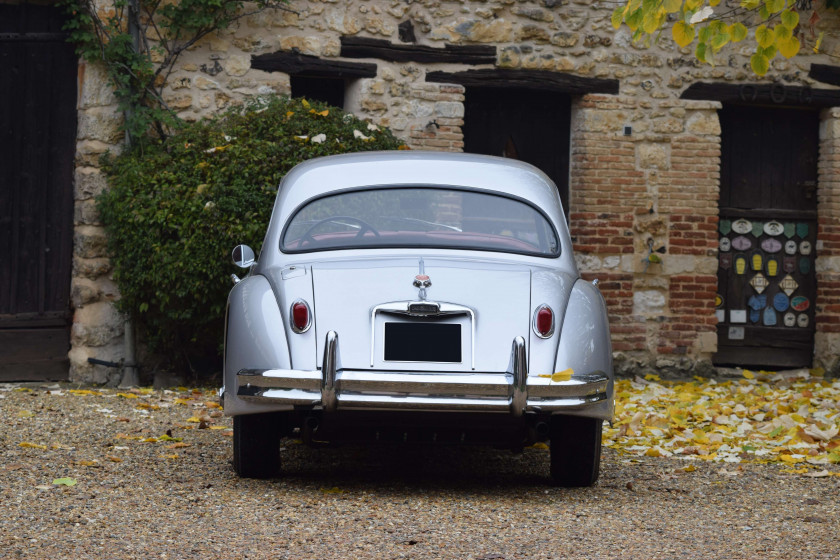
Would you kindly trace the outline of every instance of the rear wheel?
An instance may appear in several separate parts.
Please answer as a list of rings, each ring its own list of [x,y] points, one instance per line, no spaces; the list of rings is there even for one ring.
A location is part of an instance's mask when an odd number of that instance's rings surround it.
[[[570,416],[555,416],[550,417],[550,469],[553,482],[557,485],[567,487],[580,487],[593,485],[598,480],[600,464],[602,429],[603,421],[598,419]]]
[[[233,462],[236,473],[242,478],[269,478],[279,474],[280,466],[280,457],[279,448],[280,440],[287,428],[287,413],[263,413],[257,414],[235,416],[233,420]]]

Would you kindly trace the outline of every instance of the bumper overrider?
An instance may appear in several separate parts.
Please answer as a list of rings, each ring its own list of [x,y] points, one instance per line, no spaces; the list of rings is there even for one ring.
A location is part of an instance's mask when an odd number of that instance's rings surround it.
[[[606,373],[598,372],[572,375],[571,379],[557,382],[548,377],[528,376],[525,341],[521,336],[514,339],[508,373],[422,373],[373,370],[337,370],[338,335],[332,330],[327,333],[322,369],[313,371],[276,369],[239,371],[236,376],[236,395],[239,399],[260,404],[320,408],[329,411],[338,409],[507,412],[519,417],[527,411],[547,413],[583,409],[607,399],[610,379]]]

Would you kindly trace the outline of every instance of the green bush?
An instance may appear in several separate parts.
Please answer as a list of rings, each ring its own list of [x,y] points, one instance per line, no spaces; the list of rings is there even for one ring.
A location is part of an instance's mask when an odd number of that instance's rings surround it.
[[[108,235],[109,250],[121,296],[118,306],[135,319],[138,331],[152,352],[169,361],[168,367],[181,368],[199,363],[218,368],[227,293],[231,287],[230,274],[238,271],[231,263],[229,255],[235,244],[247,243],[258,251],[263,239],[280,179],[296,164],[314,157],[347,152],[398,149],[402,143],[387,130],[380,129],[336,108],[300,99],[271,98],[234,110],[218,118],[192,123],[165,141],[102,160],[111,187],[98,198],[98,207]]]

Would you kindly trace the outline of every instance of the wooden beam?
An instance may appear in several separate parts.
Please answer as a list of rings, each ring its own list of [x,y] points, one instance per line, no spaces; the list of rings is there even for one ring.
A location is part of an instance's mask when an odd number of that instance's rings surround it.
[[[763,105],[787,107],[820,108],[832,107],[840,105],[840,90],[828,89],[818,89],[808,87],[761,83],[743,84],[705,83],[700,82],[693,84],[682,93],[681,99],[720,101],[724,103],[746,105]]]
[[[554,92],[580,95],[590,93],[617,94],[619,90],[619,80],[590,78],[559,72],[532,70],[498,69],[480,69],[449,73],[438,71],[426,73],[426,81],[430,82],[459,84],[469,87],[486,87],[511,89],[513,88]]]
[[[320,58],[314,56],[285,51],[279,51],[274,53],[252,56],[251,61],[252,68],[269,72],[282,72],[292,75],[298,75],[312,77],[341,78],[366,78],[375,77],[377,72],[377,65],[372,63],[362,63]]]
[[[349,58],[372,58],[395,62],[450,63],[473,64],[494,64],[496,60],[496,47],[480,45],[474,46],[464,46],[447,44],[442,48],[411,44],[395,44],[386,40],[358,37],[341,36],[341,56]]]
[[[812,64],[808,76],[813,79],[824,83],[833,85],[840,86],[840,66],[836,66],[817,64]]]

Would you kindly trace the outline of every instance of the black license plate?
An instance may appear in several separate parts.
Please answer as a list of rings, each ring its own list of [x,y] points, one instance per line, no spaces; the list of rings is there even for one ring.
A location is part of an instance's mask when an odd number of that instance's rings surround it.
[[[422,362],[437,362],[458,363],[462,361],[461,346],[461,325],[444,323],[401,323],[385,322],[385,361]]]

